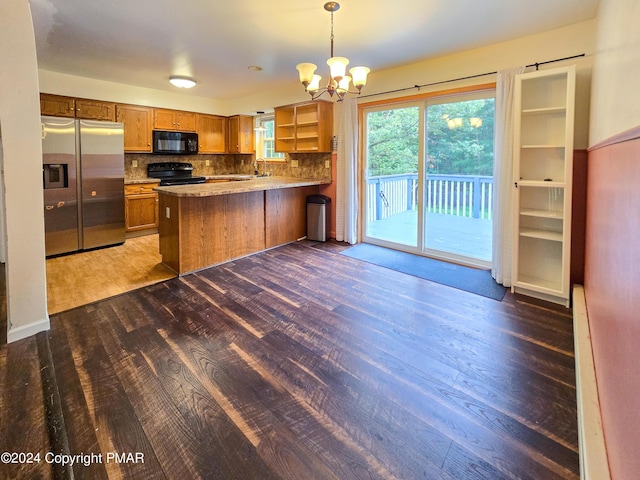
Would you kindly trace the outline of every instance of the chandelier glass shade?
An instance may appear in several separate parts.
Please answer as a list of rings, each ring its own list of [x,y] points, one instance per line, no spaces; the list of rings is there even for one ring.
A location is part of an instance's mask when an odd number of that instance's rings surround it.
[[[338,2],[327,2],[324,6],[325,10],[331,13],[331,34],[330,39],[331,55],[327,62],[330,72],[330,78],[326,85],[321,86],[322,77],[315,73],[317,66],[312,63],[300,63],[296,67],[299,73],[300,82],[304,85],[306,92],[310,94],[314,101],[327,91],[331,97],[336,96],[338,101],[341,101],[347,93],[352,94],[360,94],[363,87],[366,85],[367,77],[370,71],[369,67],[362,66],[352,67],[347,75],[348,58],[334,56],[333,13],[341,7]],[[349,89],[352,82],[356,90],[351,92]]]

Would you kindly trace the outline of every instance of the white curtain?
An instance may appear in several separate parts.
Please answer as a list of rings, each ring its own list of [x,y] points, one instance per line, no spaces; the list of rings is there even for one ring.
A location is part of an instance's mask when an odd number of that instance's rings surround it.
[[[357,161],[358,130],[357,109],[357,103],[354,97],[346,97],[342,103],[342,113],[339,125],[338,134],[337,168],[336,211],[336,239],[353,244],[357,243],[358,196]]]
[[[496,90],[495,119],[494,197],[493,247],[492,256],[492,276],[499,283],[507,287],[511,286],[512,280],[513,230],[513,188],[514,124],[515,120],[514,103],[515,76],[524,71],[525,66],[498,72]]]

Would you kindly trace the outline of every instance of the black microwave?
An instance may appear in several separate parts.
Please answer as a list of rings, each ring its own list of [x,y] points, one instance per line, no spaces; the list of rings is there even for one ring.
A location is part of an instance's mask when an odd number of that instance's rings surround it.
[[[185,132],[167,131],[153,130],[153,154],[178,155],[198,154],[198,134],[194,132]]]

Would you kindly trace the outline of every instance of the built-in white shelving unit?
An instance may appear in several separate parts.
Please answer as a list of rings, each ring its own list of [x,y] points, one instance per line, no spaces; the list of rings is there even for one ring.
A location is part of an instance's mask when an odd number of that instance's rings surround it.
[[[515,94],[516,121],[515,130],[514,181],[514,201],[515,209],[513,275],[512,291],[522,293],[570,306],[570,268],[571,212],[575,89],[575,66],[525,73],[517,76]]]

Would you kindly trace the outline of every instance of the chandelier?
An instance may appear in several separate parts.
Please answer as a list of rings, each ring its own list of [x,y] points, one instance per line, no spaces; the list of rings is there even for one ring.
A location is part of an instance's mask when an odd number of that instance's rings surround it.
[[[346,57],[334,57],[334,46],[333,15],[340,7],[339,3],[335,2],[328,2],[324,4],[324,9],[331,13],[330,57],[327,61],[330,71],[330,77],[326,87],[320,87],[321,75],[314,74],[317,67],[314,63],[300,63],[295,67],[299,71],[300,81],[305,88],[305,91],[311,95],[312,100],[317,99],[327,91],[332,98],[335,94],[338,101],[342,101],[344,97],[347,93],[354,94],[359,94],[366,83],[367,76],[370,71],[368,67],[360,66],[354,67],[349,70],[350,76],[346,74],[346,69],[349,61]],[[351,81],[358,91],[349,91]]]

